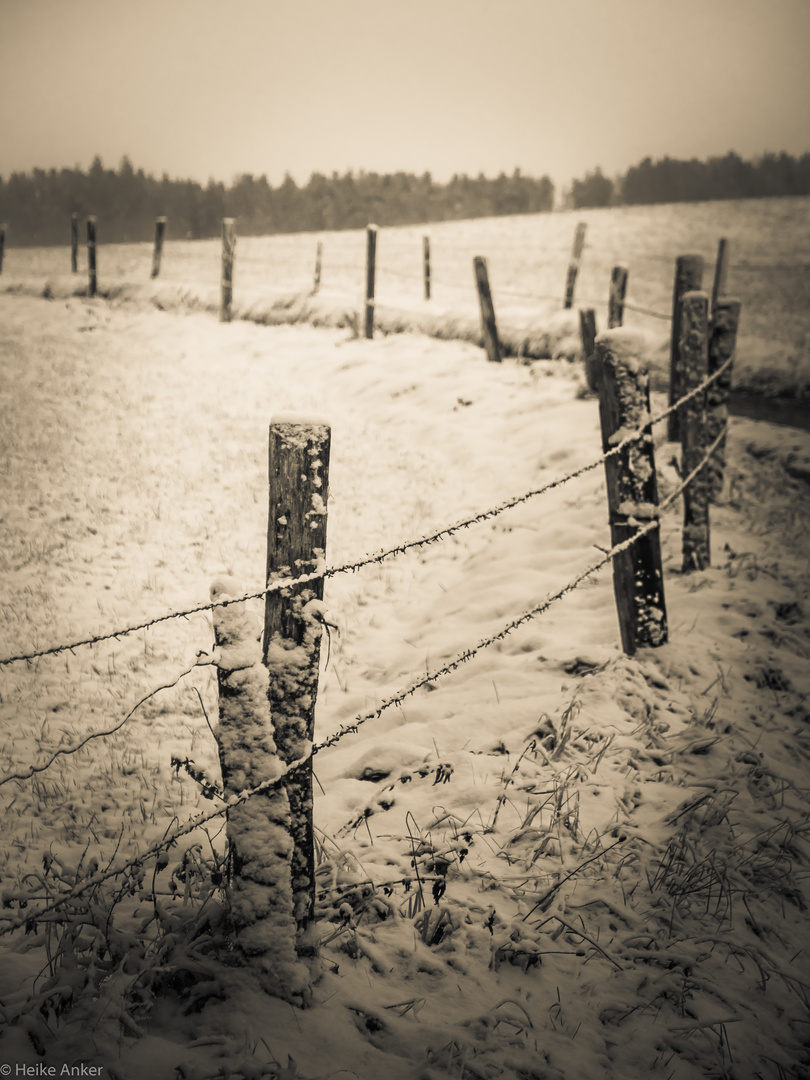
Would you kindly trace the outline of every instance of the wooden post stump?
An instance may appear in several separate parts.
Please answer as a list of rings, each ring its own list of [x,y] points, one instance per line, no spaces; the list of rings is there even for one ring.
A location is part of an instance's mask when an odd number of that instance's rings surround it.
[[[570,260],[567,272],[564,306],[566,310],[573,308],[575,285],[585,241],[586,223],[580,222],[577,226]]]
[[[687,394],[706,380],[708,373],[708,319],[709,297],[704,291],[689,291],[682,296],[682,304],[680,338],[680,354],[682,362],[682,394]],[[684,491],[683,572],[706,569],[710,564],[710,540],[708,495],[709,487],[708,466],[704,466]],[[680,430],[682,451],[681,470],[684,477],[699,465],[705,454],[706,440],[706,391],[686,402],[682,409]]]
[[[366,263],[365,327],[365,338],[369,340],[373,339],[373,326],[375,302],[376,243],[377,237],[377,226],[370,223],[367,227]]]
[[[313,295],[318,293],[320,286],[321,278],[323,245],[321,241],[318,240],[316,250],[316,257],[312,293]]]
[[[493,302],[488,279],[487,263],[484,257],[476,256],[473,261],[474,273],[478,295],[484,345],[489,361],[494,362],[502,362],[501,349],[498,335]]]
[[[228,890],[235,948],[241,952],[267,992],[302,1005],[309,994],[309,975],[296,955],[296,924],[293,905],[292,874],[293,839],[290,829],[290,808],[286,790],[279,785],[227,810],[230,872]],[[220,720],[216,732],[224,791],[227,798],[277,779],[284,769],[274,741],[268,693],[268,673],[261,656],[261,614],[243,602],[213,609]],[[213,604],[246,594],[233,578],[220,578],[212,584],[210,593]]]
[[[729,257],[729,249],[727,239],[721,238],[718,244],[718,250],[712,291],[711,306],[711,318],[713,316],[719,300],[724,296],[728,269]]]
[[[603,452],[607,452],[633,431],[643,431],[643,436],[620,454],[606,460],[605,465],[612,547],[636,535],[642,527],[658,517],[658,495],[649,407],[649,379],[641,361],[644,345],[643,335],[621,328],[602,333],[596,340],[596,366],[600,400],[600,414]],[[613,580],[623,651],[632,656],[639,647],[663,645],[667,639],[667,622],[659,531],[655,528],[613,559]]]
[[[323,570],[326,544],[330,427],[325,422],[293,414],[274,416],[270,426],[269,461],[269,510],[267,560],[267,584]],[[286,765],[310,754],[314,735],[314,713],[318,687],[320,641],[323,628],[323,576],[312,581],[266,594],[264,632],[264,661],[269,671],[269,694],[276,747]],[[300,940],[310,920],[314,899],[314,866],[312,758],[291,772],[284,783],[289,800],[293,836],[292,875],[295,918],[299,929],[299,952],[306,951]]]
[[[220,322],[231,322],[232,314],[233,282],[233,271],[236,242],[235,218],[224,218],[222,222],[222,253]]]
[[[0,224],[0,274],[2,272],[4,257],[5,240],[6,230],[6,224]]]
[[[683,255],[676,260],[676,268],[673,297],[673,307],[670,348],[670,367],[669,406],[673,405],[683,395],[682,378],[682,362],[680,354],[682,299],[685,293],[701,289],[704,265],[703,258],[699,255]],[[680,414],[676,411],[667,418],[667,433],[669,442],[677,442],[680,438]]]
[[[580,328],[585,376],[587,389],[595,394],[598,390],[595,366],[595,355],[596,321],[594,309],[580,309]]]
[[[715,301],[709,336],[708,369],[709,376],[713,375],[734,353],[741,309],[740,300],[723,297]],[[709,445],[728,427],[728,400],[732,378],[733,364],[709,386],[707,393],[707,417],[706,440]],[[723,489],[726,460],[726,440],[725,434],[707,466],[708,476],[708,495],[711,503],[719,503]]]
[[[72,212],[71,217],[71,273],[78,273],[78,251],[79,237],[78,216],[78,212]]]
[[[423,238],[423,261],[424,283],[424,299],[429,300],[431,296],[431,279],[430,256],[430,239],[426,234]]]
[[[155,233],[153,255],[151,274],[151,278],[156,278],[159,276],[167,217],[157,217],[155,223]]]
[[[95,297],[97,293],[97,275],[96,252],[96,219],[94,215],[87,218],[87,242],[88,264],[88,296]]]
[[[612,269],[609,296],[608,330],[623,326],[623,316],[628,276],[628,268],[621,266],[617,266]]]

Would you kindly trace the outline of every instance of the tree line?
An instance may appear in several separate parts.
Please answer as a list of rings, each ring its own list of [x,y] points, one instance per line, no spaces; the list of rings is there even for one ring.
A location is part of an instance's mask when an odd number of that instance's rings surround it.
[[[86,173],[79,169],[34,169],[31,174],[13,173],[6,181],[0,176],[0,220],[8,223],[8,240],[13,244],[50,246],[68,243],[70,214],[76,212],[81,219],[93,213],[98,218],[101,243],[150,241],[157,216],[168,217],[167,235],[174,238],[202,239],[220,235],[222,217],[236,217],[240,235],[249,235],[363,228],[372,220],[380,226],[552,211],[554,203],[554,185],[547,175],[537,180],[523,175],[517,168],[510,177],[502,173],[494,179],[456,175],[446,184],[434,182],[430,173],[381,175],[374,172],[315,174],[301,187],[288,174],[277,188],[270,185],[266,176],[241,175],[229,186],[211,179],[205,187],[192,180],[157,179],[135,168],[126,156],[117,170],[106,169],[98,156]]]
[[[705,161],[672,159],[668,157],[655,161],[647,157],[614,180],[604,176],[599,168],[573,183],[566,199],[571,208],[604,207],[614,205],[630,205],[805,195],[810,194],[810,153],[795,158],[785,153],[765,155],[752,161],[744,160],[731,151],[723,157],[712,157]]]

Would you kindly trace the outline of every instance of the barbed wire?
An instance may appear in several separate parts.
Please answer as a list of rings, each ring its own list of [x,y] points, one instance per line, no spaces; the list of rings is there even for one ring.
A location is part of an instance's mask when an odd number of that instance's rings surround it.
[[[642,307],[626,301],[624,301],[622,305],[627,310],[646,315],[655,318],[671,322],[672,318],[672,314],[666,314]]]
[[[292,578],[279,579],[261,590],[251,592],[236,598],[203,604],[181,611],[172,612],[132,626],[47,648],[0,659],[0,667],[23,661],[28,661],[123,637],[176,618],[184,618],[234,604],[263,598],[273,592],[346,573],[353,573],[368,565],[381,563],[386,559],[436,542],[472,525],[481,523],[575,479],[597,468],[607,460],[621,453],[631,445],[645,437],[647,428],[658,424],[708,388],[730,367],[734,359],[733,355],[709,377],[659,414],[650,418],[642,428],[628,435],[613,447],[589,463],[538,488],[530,490],[429,534],[385,548],[359,559]]]
[[[347,735],[356,733],[362,724],[377,718],[390,708],[400,704],[419,689],[456,670],[479,652],[502,640],[521,625],[543,613],[555,602],[578,587],[581,583],[653,530],[660,527],[660,514],[676,500],[707,464],[727,434],[724,428],[708,448],[702,460],[657,508],[658,516],[639,528],[635,534],[613,547],[599,560],[587,568],[546,600],[505,625],[499,631],[460,653],[451,661],[417,680],[407,688],[391,696],[374,709],[357,716],[352,723],[343,725],[325,740],[312,746],[308,753],[286,765],[279,775],[229,798],[224,806],[195,816],[160,841],[115,869],[111,867],[90,877],[36,912],[9,919],[6,926],[0,927],[0,938],[25,926],[30,926],[63,907],[73,899],[113,878],[121,876],[150,858],[175,845],[180,838],[222,816],[256,796],[279,788],[290,774],[310,761],[317,753],[334,745]]]

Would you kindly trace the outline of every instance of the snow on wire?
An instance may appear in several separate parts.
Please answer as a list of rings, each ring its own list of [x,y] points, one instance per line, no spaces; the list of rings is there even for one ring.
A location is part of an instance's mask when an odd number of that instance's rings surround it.
[[[561,486],[597,468],[607,460],[621,453],[629,446],[645,437],[649,428],[660,423],[686,403],[701,394],[733,364],[733,356],[727,360],[703,382],[655,417],[651,417],[646,425],[630,434],[596,459],[558,479],[509,499],[488,509],[410,541],[400,543],[335,567],[318,568],[313,572],[294,578],[279,579],[261,590],[245,594],[236,598],[203,604],[185,610],[172,612],[135,625],[44,649],[0,658],[0,667],[27,660],[31,660],[122,637],[176,618],[185,618],[221,607],[256,599],[261,599],[271,593],[342,573],[353,573],[370,564],[377,564],[408,551],[435,543],[473,525],[481,523],[534,498]]]
[[[314,744],[308,753],[288,764],[278,776],[230,797],[222,807],[197,815],[145,851],[133,857],[117,868],[108,868],[91,876],[39,910],[16,918],[9,917],[6,925],[0,928],[0,938],[23,927],[31,927],[85,892],[140,866],[148,859],[174,846],[179,838],[227,814],[230,809],[243,804],[256,795],[264,794],[281,786],[288,775],[307,763],[319,752],[334,745],[348,734],[355,734],[362,724],[377,718],[387,709],[400,704],[420,688],[457,669],[481,651],[500,640],[525,623],[543,613],[557,600],[576,589],[581,583],[660,525],[659,518],[654,518],[627,539],[609,550],[600,560],[588,567],[546,600],[508,623],[499,631],[462,652],[442,667],[422,677],[384,701],[374,709],[357,716],[353,723],[344,725],[320,743]],[[700,462],[658,507],[659,514],[670,506],[705,467],[727,434],[724,428],[712,442]]]

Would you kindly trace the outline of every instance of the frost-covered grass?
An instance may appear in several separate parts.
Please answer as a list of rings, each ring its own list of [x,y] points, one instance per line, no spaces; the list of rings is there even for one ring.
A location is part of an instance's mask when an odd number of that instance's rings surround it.
[[[314,964],[311,1008],[301,1010],[263,993],[253,974],[232,962],[222,934],[224,835],[219,818],[116,883],[93,888],[62,917],[0,939],[0,1060],[27,1065],[89,1062],[118,1077],[526,1077],[804,1077],[808,1070],[808,710],[808,436],[733,419],[725,503],[713,512],[713,569],[682,576],[678,514],[662,526],[670,644],[628,660],[620,652],[610,576],[605,570],[537,619],[315,757],[319,958]],[[326,416],[333,424],[327,562],[333,565],[418,536],[569,472],[599,455],[597,403],[582,396],[579,364],[489,365],[474,345],[407,334],[360,342],[346,329],[219,323],[209,312],[175,314],[79,299],[52,301],[0,296],[4,380],[0,395],[3,484],[0,657],[83,638],[207,602],[209,586],[225,574],[259,590],[265,565],[267,428],[271,415],[291,410]],[[94,871],[133,858],[197,812],[219,806],[173,758],[217,781],[216,700],[210,615],[200,614],[74,651],[0,668],[0,778],[37,767],[96,732],[119,728],[29,777],[4,782],[0,883],[9,919],[35,910]],[[544,599],[589,564],[610,539],[601,469],[442,542],[325,582],[333,634],[319,694],[315,737],[320,740]],[[663,496],[678,482],[660,429],[657,450]]]

